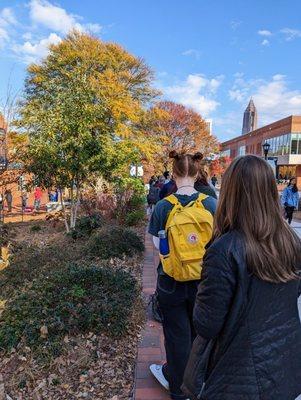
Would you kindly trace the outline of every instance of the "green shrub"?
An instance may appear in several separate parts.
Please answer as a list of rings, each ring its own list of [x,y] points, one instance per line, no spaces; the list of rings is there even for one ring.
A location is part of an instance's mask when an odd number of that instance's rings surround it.
[[[42,230],[41,226],[37,225],[34,225],[30,228],[31,232],[38,232]]]
[[[77,334],[88,332],[106,333],[111,336],[119,337],[125,334],[129,328],[130,320],[135,301],[139,296],[138,286],[134,278],[128,272],[104,267],[82,267],[71,265],[64,271],[53,271],[46,277],[37,279],[31,287],[7,304],[0,318],[0,348],[7,349],[17,346],[20,341],[24,341],[26,345],[43,353],[47,352],[53,355],[60,354],[62,339],[66,334]],[[41,327],[48,327],[46,337],[41,337]]]
[[[133,194],[129,201],[129,207],[134,210],[140,208],[141,208],[145,205],[146,201],[146,196],[144,195]]]
[[[119,223],[124,223],[126,216],[130,211],[134,211],[143,207],[146,201],[146,193],[143,181],[138,178],[129,177],[116,180],[115,185],[116,204],[115,215]]]
[[[143,210],[136,210],[138,211],[133,211],[128,213],[126,216],[125,221],[126,225],[131,226],[137,225],[143,221],[145,217],[145,211]]]
[[[75,229],[73,231],[69,232],[73,239],[81,238],[87,236],[88,236],[96,229],[104,225],[104,220],[102,216],[98,213],[92,215],[79,218],[76,223]]]
[[[122,227],[112,227],[102,230],[93,236],[92,236],[88,244],[87,251],[92,255],[106,259],[113,257],[121,257],[124,255],[132,256],[136,253],[140,253],[144,251],[144,246],[143,242],[139,236],[133,231],[129,229]]]

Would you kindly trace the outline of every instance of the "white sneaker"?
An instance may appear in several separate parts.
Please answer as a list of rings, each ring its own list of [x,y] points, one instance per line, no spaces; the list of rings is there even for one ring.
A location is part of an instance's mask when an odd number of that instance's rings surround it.
[[[162,370],[163,366],[161,365],[156,364],[152,364],[151,366],[150,364],[150,370],[153,375],[163,387],[167,390],[169,390],[169,384],[164,375]]]

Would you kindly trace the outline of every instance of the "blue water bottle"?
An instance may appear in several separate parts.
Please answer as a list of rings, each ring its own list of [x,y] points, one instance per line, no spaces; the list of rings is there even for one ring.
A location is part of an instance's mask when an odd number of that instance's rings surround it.
[[[161,230],[158,232],[159,242],[159,250],[161,255],[164,256],[168,256],[169,254],[169,247],[167,235],[165,230]]]

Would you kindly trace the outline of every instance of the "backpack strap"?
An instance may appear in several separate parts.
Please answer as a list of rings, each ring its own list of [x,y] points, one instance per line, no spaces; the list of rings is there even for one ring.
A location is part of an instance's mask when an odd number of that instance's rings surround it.
[[[197,204],[196,205],[201,207],[204,208],[203,201],[204,200],[209,197],[209,196],[202,193],[199,193],[199,195],[197,199],[192,201],[185,206],[185,207],[189,207],[193,205],[193,204]]]
[[[178,210],[183,209],[183,206],[175,195],[172,194],[165,198],[171,205],[172,203],[173,207],[170,212],[168,216],[165,228],[168,231],[171,220]]]
[[[180,205],[182,206],[180,202],[177,197],[173,194],[170,195],[164,199],[166,200],[174,206],[176,205]]]

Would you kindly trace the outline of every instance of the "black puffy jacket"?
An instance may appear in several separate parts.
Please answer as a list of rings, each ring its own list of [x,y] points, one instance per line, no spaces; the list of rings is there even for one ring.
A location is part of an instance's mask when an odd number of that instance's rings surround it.
[[[205,388],[201,399],[208,400],[294,400],[301,392],[301,326],[298,313],[297,299],[300,288],[298,280],[283,284],[274,284],[262,281],[249,274],[246,266],[244,245],[240,235],[236,232],[229,232],[213,243],[207,252],[204,261],[202,276],[194,311],[194,321],[197,334],[208,340],[215,339],[214,349],[210,358]]]

